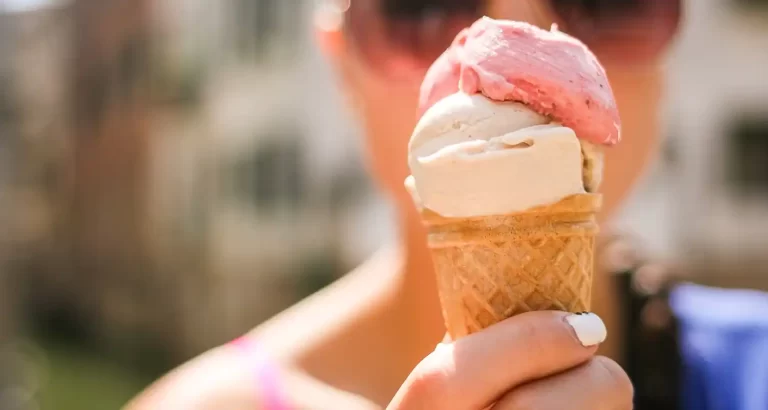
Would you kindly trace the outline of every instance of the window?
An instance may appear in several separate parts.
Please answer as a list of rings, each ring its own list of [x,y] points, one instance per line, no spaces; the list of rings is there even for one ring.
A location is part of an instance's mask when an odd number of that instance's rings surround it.
[[[680,162],[680,153],[679,140],[674,136],[668,136],[663,142],[661,149],[661,158],[665,167],[672,169],[677,168]]]
[[[122,44],[116,57],[115,63],[115,69],[112,80],[117,93],[121,97],[130,98],[135,95],[136,88],[144,85],[149,65],[148,52],[149,50],[148,43],[145,37],[141,35],[134,35]]]
[[[330,194],[331,205],[333,210],[341,210],[358,200],[369,194],[370,184],[367,173],[364,167],[357,158],[352,158],[342,162],[345,164],[350,164],[340,168],[335,172],[331,181]]]
[[[5,79],[6,78],[0,76],[0,126],[11,122],[15,117],[15,108],[13,102],[11,98],[11,88],[9,84]]]
[[[270,61],[275,57],[280,58],[292,55],[292,51],[296,49],[295,43],[297,39],[295,33],[301,26],[296,24],[296,18],[299,11],[299,0],[288,1],[284,0],[237,0],[236,5],[232,10],[234,25],[233,23],[235,45],[238,55],[257,62]]]
[[[156,99],[160,102],[176,105],[180,108],[193,108],[199,105],[202,100],[202,89],[204,80],[206,73],[205,71],[206,67],[190,61],[177,68],[165,69],[161,69],[153,71],[153,92]]]
[[[740,6],[742,6],[746,8],[760,8],[768,10],[768,0],[735,0],[736,3]]]
[[[269,45],[272,41],[276,34],[276,24],[277,0],[238,0],[237,5],[232,11],[235,19],[236,41],[237,50],[239,54],[248,57],[254,57],[261,60],[264,54],[268,52]]]
[[[235,168],[235,185],[236,193],[244,198],[256,208],[270,211],[287,208],[297,208],[305,200],[305,171],[303,166],[301,146],[295,133],[274,133],[251,152],[237,162]]]
[[[253,32],[254,39],[257,45],[257,52],[262,51],[266,48],[266,44],[277,34],[277,7],[276,0],[258,0],[253,2],[256,6],[255,15],[253,19],[254,24],[253,27],[254,31]]]
[[[297,274],[301,279],[299,283],[299,292],[303,297],[308,296],[327,286],[337,279],[345,270],[336,254],[335,249],[331,252],[326,252],[314,253],[301,257],[300,263]]]
[[[728,147],[728,165],[729,179],[734,187],[742,193],[768,193],[768,114],[762,117],[746,118],[734,122],[729,134]]]

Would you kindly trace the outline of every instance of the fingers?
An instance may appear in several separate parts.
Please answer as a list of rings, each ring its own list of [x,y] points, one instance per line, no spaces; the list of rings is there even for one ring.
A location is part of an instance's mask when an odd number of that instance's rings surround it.
[[[558,410],[562,409],[577,410],[631,410],[633,406],[633,387],[628,377],[618,364],[607,358],[598,356],[581,366],[573,370],[524,385],[508,393],[492,407],[492,410]]]
[[[506,320],[482,331],[449,344],[442,344],[416,367],[395,397],[390,408],[399,410],[428,408],[451,409],[475,409],[484,408],[498,399],[502,394],[528,382],[558,373],[586,362],[594,355],[597,344],[605,339],[605,327],[599,317],[593,314],[583,314],[579,315],[549,311],[525,313]]]

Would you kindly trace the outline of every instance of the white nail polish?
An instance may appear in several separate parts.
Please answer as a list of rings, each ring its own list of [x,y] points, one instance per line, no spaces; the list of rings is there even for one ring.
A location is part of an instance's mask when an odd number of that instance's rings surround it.
[[[596,345],[603,342],[607,336],[607,330],[604,323],[599,316],[593,313],[585,312],[566,316],[565,320],[574,330],[577,337],[583,346],[587,347]]]

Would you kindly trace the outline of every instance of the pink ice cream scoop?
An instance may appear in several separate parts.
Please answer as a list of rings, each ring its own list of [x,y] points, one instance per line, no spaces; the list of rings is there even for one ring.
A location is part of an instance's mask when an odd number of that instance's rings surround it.
[[[604,69],[595,56],[582,42],[557,30],[546,31],[526,23],[499,20],[483,17],[458,35],[451,46],[436,61],[428,71],[421,88],[420,110],[421,114],[439,100],[460,90],[468,94],[481,93],[492,100],[519,102],[573,130],[579,138],[595,144],[612,145],[620,141],[620,122],[618,109]]]

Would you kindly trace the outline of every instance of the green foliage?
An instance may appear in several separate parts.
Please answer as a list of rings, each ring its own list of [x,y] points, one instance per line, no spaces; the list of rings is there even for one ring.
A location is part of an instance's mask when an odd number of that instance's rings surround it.
[[[299,296],[304,297],[309,295],[327,286],[338,278],[344,273],[340,262],[334,254],[330,253],[319,253],[314,255],[310,255],[304,258],[301,264],[299,275],[300,279],[299,288]]]
[[[41,410],[102,410],[119,409],[152,381],[152,376],[142,374],[84,349],[79,349],[56,344],[43,345],[48,361],[48,375],[38,398]]]

